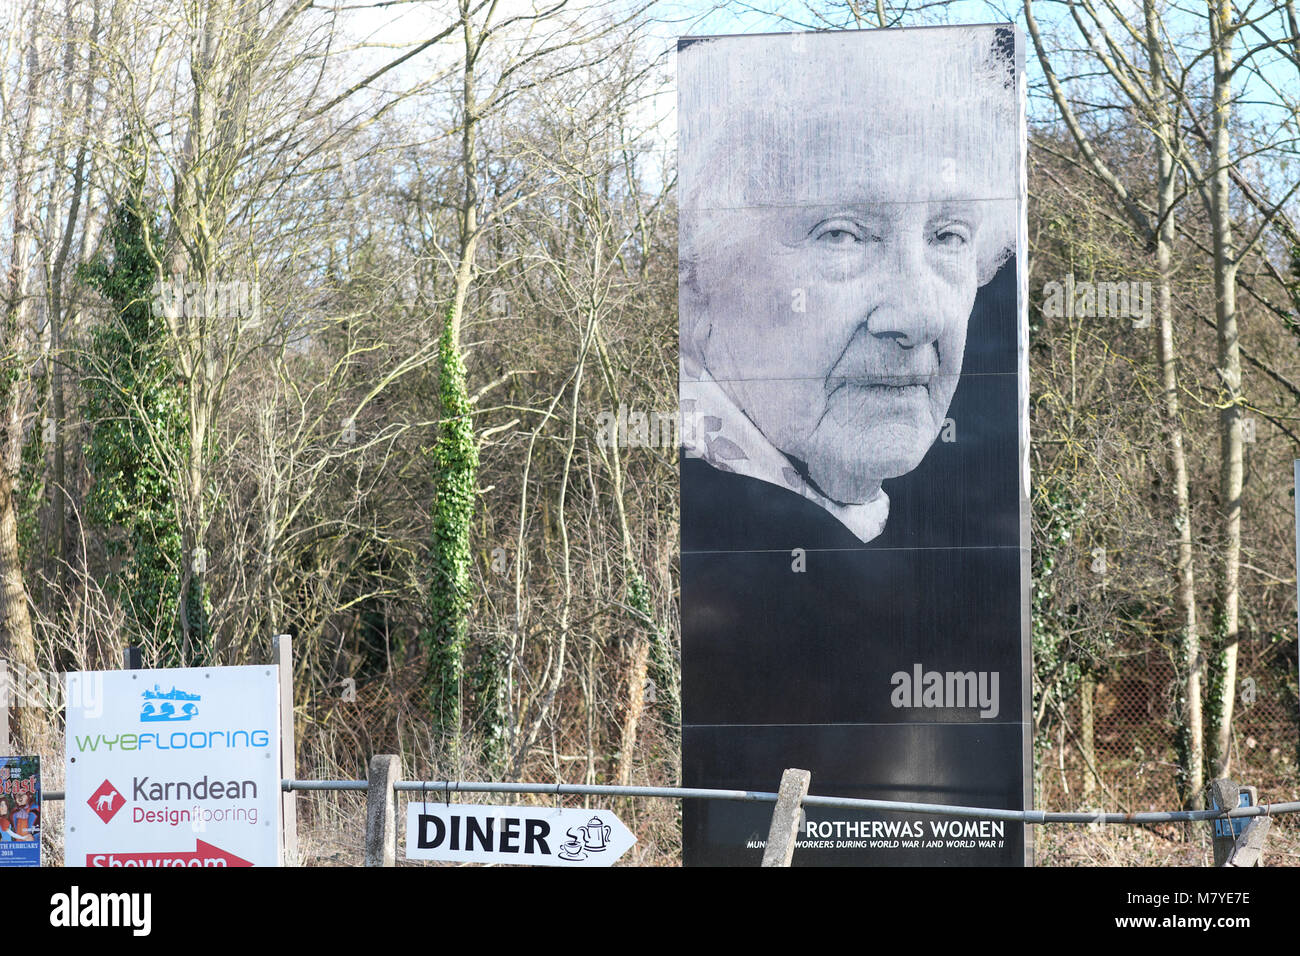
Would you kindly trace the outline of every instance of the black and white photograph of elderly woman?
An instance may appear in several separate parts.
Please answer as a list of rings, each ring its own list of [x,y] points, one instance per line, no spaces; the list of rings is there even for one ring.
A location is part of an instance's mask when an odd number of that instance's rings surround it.
[[[1024,209],[1018,38],[1007,26],[687,39],[679,45],[680,187],[679,286],[682,428],[683,763],[687,785],[773,789],[786,765],[813,770],[814,792],[985,806],[1023,805],[1024,720],[1027,446],[1019,231]],[[699,805],[686,809],[686,862],[739,862],[758,852],[745,811]],[[981,851],[950,847],[870,856],[848,845],[803,854],[806,863],[1008,863],[1023,858],[1020,831]]]

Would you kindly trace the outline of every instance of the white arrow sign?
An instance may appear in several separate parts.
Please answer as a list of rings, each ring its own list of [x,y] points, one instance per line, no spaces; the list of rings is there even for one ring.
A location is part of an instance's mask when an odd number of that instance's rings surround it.
[[[637,840],[611,811],[596,810],[452,804],[428,801],[408,803],[406,835],[406,858],[416,860],[568,866],[612,866]]]

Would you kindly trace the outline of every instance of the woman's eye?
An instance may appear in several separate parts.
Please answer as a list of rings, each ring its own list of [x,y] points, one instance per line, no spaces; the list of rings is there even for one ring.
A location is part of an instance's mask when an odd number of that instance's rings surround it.
[[[938,245],[951,249],[960,249],[969,243],[971,234],[969,228],[961,224],[949,224],[936,229],[933,235],[933,241]]]
[[[837,246],[846,246],[866,242],[871,239],[866,230],[856,224],[839,221],[821,223],[813,229],[810,235],[816,241],[823,244]]]

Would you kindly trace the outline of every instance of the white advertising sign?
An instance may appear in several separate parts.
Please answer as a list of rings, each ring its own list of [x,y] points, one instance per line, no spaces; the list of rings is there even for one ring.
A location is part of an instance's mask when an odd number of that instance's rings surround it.
[[[596,867],[612,866],[637,840],[613,813],[605,810],[450,804],[426,801],[408,803],[406,842],[406,859],[440,861]]]
[[[280,792],[277,670],[271,665],[182,669],[80,672],[67,674],[65,864],[69,866],[112,867],[189,866],[193,867],[274,866],[278,864]]]

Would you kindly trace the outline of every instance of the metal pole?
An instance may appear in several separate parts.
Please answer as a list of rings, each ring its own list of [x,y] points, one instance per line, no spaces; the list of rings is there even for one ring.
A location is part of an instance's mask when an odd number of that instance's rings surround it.
[[[849,809],[871,809],[975,818],[1008,820],[1030,824],[1138,824],[1207,821],[1216,817],[1249,818],[1300,812],[1300,801],[1244,807],[1226,812],[1217,810],[1122,813],[1094,813],[1019,811],[844,798],[807,796],[802,804]],[[550,795],[600,795],[681,799],[706,799],[754,802],[774,802],[779,794],[770,792],[714,790],[697,788],[671,788],[561,785],[551,784],[492,784],[440,781],[399,781],[393,785],[396,792],[415,792],[427,794],[482,793],[526,793]],[[368,791],[369,783],[365,780],[299,780],[285,779],[281,781],[282,791]],[[48,791],[41,796],[48,801],[65,799],[63,791]]]
[[[444,796],[459,793],[510,793],[558,795],[629,796],[637,797],[694,798],[763,802],[774,802],[779,794],[774,792],[725,790],[691,788],[518,783],[469,782],[461,781],[405,781],[394,784],[398,792],[416,792]]]
[[[280,720],[281,770],[282,777],[292,778],[296,772],[296,746],[295,741],[292,649],[292,639],[290,635],[282,634],[273,636],[272,646],[273,654],[278,671]],[[298,852],[296,798],[292,792],[286,791],[281,794],[281,866],[299,866]]]

